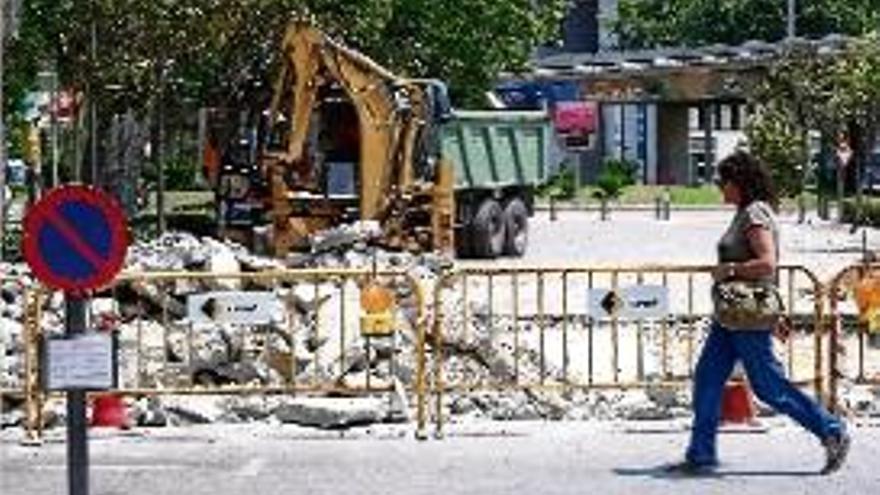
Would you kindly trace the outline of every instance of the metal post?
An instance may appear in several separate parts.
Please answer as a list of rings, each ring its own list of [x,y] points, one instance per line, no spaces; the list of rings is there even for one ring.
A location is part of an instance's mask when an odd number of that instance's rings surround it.
[[[5,20],[5,0],[0,0],[0,261],[4,256],[5,241],[6,203],[7,199],[5,194],[6,184],[6,165],[7,161],[6,156],[4,116],[3,103],[4,96],[3,85],[4,60]]]
[[[847,164],[839,154],[836,163],[836,186],[837,208],[837,220],[839,223],[843,223],[845,218],[844,213],[845,188]]]
[[[207,109],[201,106],[198,111],[198,124],[197,147],[197,156],[195,162],[201,166],[195,168],[195,184],[204,185],[207,183],[207,175],[203,172],[205,165],[205,156],[207,145],[207,130],[208,120]]]
[[[97,121],[96,88],[90,84],[89,98],[90,104],[90,145],[90,182],[94,185],[99,185],[98,175],[97,154],[98,151],[97,146],[98,137],[97,130]],[[96,63],[97,53],[97,39],[96,24],[94,19],[91,26],[91,50],[92,64]]]
[[[832,155],[832,151],[828,134],[823,132],[821,136],[820,144],[819,177],[817,190],[818,202],[818,215],[821,220],[829,220],[829,190]]]
[[[714,103],[708,100],[703,102],[702,107],[702,113],[704,129],[704,173],[702,179],[704,183],[711,183],[714,175],[714,141],[713,137],[714,125]]]
[[[67,394],[67,462],[69,495],[87,495],[89,491],[89,466],[86,417],[86,390],[68,390]],[[85,333],[87,325],[87,299],[69,294],[66,294],[66,332],[68,336],[72,336]]]
[[[620,121],[619,125],[620,135],[619,152],[621,160],[626,160],[626,151],[627,147],[626,142],[626,104],[622,102],[619,105],[619,115]]]
[[[796,0],[788,0],[787,5],[787,37],[792,38],[796,36]]]
[[[662,206],[663,210],[662,219],[668,221],[671,217],[671,194],[668,187],[663,190],[661,195],[663,204]]]
[[[51,187],[59,187],[59,171],[58,126],[57,113],[59,109],[58,77],[57,68],[53,66],[51,86],[51,101],[53,102],[54,108],[50,115],[51,123],[51,157],[52,163],[51,176],[52,178]]]
[[[165,204],[165,175],[164,164],[165,158],[164,154],[165,132],[164,93],[165,65],[164,61],[157,65],[159,69],[158,80],[158,92],[156,114],[157,112],[157,132],[156,147],[154,154],[156,162],[157,180],[156,202],[157,216],[157,227],[159,236],[166,231]]]

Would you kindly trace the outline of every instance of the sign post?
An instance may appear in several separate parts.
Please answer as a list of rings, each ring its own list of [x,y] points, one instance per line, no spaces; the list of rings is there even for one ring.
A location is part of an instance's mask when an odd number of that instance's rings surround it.
[[[89,456],[87,436],[86,407],[86,389],[71,389],[66,392],[67,428],[68,487],[70,495],[87,495],[89,491]],[[66,299],[66,336],[73,336],[85,334],[87,325],[87,301],[84,297],[67,294]]]
[[[59,187],[50,191],[27,211],[25,218],[23,249],[25,259],[36,277],[49,287],[65,291],[66,305],[66,338],[75,339],[88,333],[87,308],[89,292],[109,284],[123,266],[128,245],[127,228],[123,212],[111,197],[94,188],[76,185]],[[62,382],[61,387],[66,390],[67,404],[67,457],[69,494],[74,495],[87,495],[89,491],[89,460],[86,417],[86,395],[89,390],[101,389],[107,385],[71,380],[67,383]],[[70,377],[87,376],[94,366],[91,362],[78,363],[75,358],[68,362]],[[90,361],[85,355],[80,361]],[[46,357],[52,361],[51,351]]]

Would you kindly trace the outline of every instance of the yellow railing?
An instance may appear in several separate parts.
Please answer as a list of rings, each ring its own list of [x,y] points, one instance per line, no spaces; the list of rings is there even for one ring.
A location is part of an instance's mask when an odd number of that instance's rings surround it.
[[[39,427],[42,423],[42,411],[39,407],[40,384],[38,380],[39,350],[37,335],[41,319],[41,307],[38,289],[27,284],[24,278],[0,277],[0,286],[20,294],[22,306],[19,317],[14,320],[20,327],[20,342],[15,342],[10,329],[4,329],[7,340],[0,350],[0,370],[8,370],[6,346],[13,346],[19,353],[11,353],[13,359],[17,359],[21,366],[21,373],[17,377],[14,368],[7,379],[5,372],[0,381],[0,409],[4,409],[3,402],[7,400],[23,401],[25,410],[25,428],[28,433],[28,440],[35,440],[39,433]],[[11,304],[17,304],[14,300]]]
[[[830,353],[831,365],[834,375],[829,393],[831,402],[836,409],[842,408],[839,395],[839,381],[844,380],[857,384],[880,385],[880,352],[874,351],[876,344],[869,342],[878,338],[878,322],[880,297],[880,264],[861,263],[853,265],[844,269],[829,282],[828,287],[831,320],[830,330],[834,352]],[[849,358],[855,356],[855,363]]]
[[[406,391],[417,399],[417,435],[424,437],[426,418],[424,396],[424,340],[426,321],[423,291],[418,281],[402,271],[324,270],[317,269],[225,274],[191,273],[123,273],[101,297],[92,298],[89,320],[93,328],[117,330],[119,342],[119,386],[113,392],[127,396],[215,394],[332,394],[353,396],[391,391],[404,341],[411,341],[415,371]],[[276,320],[254,325],[194,321],[184,302],[190,296],[209,292],[240,293],[270,291],[277,296]],[[360,290],[366,283],[382,284],[395,294],[398,311],[394,317],[395,331],[384,337],[361,333]],[[231,355],[217,359],[206,354],[209,332]],[[47,393],[28,394],[29,411],[40,412]],[[29,431],[39,437],[42,420],[36,415],[28,424]],[[39,308],[48,291],[38,293],[32,307]],[[382,346],[385,358],[376,358],[378,346]],[[35,337],[28,349],[36,349],[39,338]],[[261,370],[249,375],[241,369]],[[38,380],[26,380],[39,388]]]
[[[286,270],[252,273],[125,273],[91,303],[91,327],[115,329],[119,334],[119,394],[130,396],[213,394],[368,394],[388,392],[399,359],[410,358],[415,370],[406,387],[416,401],[416,436],[425,439],[427,422],[433,418],[438,435],[442,432],[446,414],[443,396],[454,391],[517,389],[521,390],[624,389],[652,386],[679,387],[688,385],[712,312],[710,292],[712,266],[462,267],[444,274],[428,290],[404,271],[336,270]],[[838,299],[846,292],[847,280],[863,278],[878,266],[858,265],[837,276],[826,291],[810,270],[800,266],[781,266],[778,284],[795,325],[794,336],[775,345],[791,379],[836,407],[837,396],[838,360],[841,312]],[[53,294],[44,289],[24,288],[23,335],[24,380],[15,385],[0,382],[3,397],[26,401],[26,428],[30,439],[40,438],[46,394],[39,382],[39,342],[49,330],[40,328],[41,312]],[[277,321],[256,325],[225,325],[194,322],[185,304],[190,296],[213,291],[272,291],[280,304]],[[396,299],[395,331],[390,337],[363,335],[360,289],[370,282],[390,288]],[[633,315],[600,301],[609,294],[621,295],[634,287],[647,287],[668,299],[660,314]],[[264,371],[251,379],[217,374],[218,363],[203,356],[212,331],[234,355],[228,361],[255,365]],[[483,372],[449,376],[451,357],[482,360]],[[865,369],[865,329],[861,328],[858,379],[871,380]],[[830,295],[830,325],[826,325],[826,295]],[[384,359],[372,358],[381,347]]]
[[[562,390],[596,388],[633,388],[650,386],[680,386],[689,382],[699,348],[712,312],[710,292],[712,266],[665,266],[648,265],[623,267],[462,267],[439,280],[434,292],[434,318],[430,337],[433,362],[429,375],[429,388],[435,399],[434,417],[438,433],[442,431],[444,416],[443,395],[449,392],[482,389]],[[801,385],[811,385],[817,397],[822,397],[826,386],[824,344],[824,298],[821,284],[809,270],[799,266],[780,267],[779,280],[788,313],[795,323],[796,333],[778,348],[792,380]],[[591,300],[612,294],[622,294],[631,289],[667,298],[668,309],[652,317],[636,312],[629,317],[614,310],[614,297],[608,297],[610,312]],[[450,352],[483,360],[494,359],[496,368],[483,374],[469,372],[466,379],[451,380],[445,375]]]

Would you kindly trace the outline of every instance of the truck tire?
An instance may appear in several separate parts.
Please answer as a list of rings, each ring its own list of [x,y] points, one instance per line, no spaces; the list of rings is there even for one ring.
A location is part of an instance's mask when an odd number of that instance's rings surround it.
[[[507,203],[504,209],[505,235],[504,252],[505,255],[520,257],[524,255],[526,251],[528,242],[528,210],[524,202],[519,198],[514,198]]]
[[[503,253],[505,240],[505,225],[503,211],[499,203],[493,199],[486,199],[480,205],[473,219],[471,229],[471,240],[470,251],[475,256],[485,258],[493,258],[499,256]]]

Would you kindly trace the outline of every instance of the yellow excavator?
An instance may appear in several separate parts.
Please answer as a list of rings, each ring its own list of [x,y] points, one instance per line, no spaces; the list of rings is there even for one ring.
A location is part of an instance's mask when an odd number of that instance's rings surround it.
[[[439,81],[400,79],[361,54],[337,42],[306,22],[293,22],[284,36],[282,68],[275,89],[254,173],[244,178],[239,174],[220,175],[221,199],[244,197],[261,176],[266,181],[246,213],[247,217],[263,203],[272,221],[271,245],[276,256],[306,245],[312,234],[347,221],[375,220],[381,228],[378,243],[398,249],[449,251],[453,248],[453,167],[429,148],[434,124],[442,121],[450,111],[444,87]],[[224,234],[229,237],[247,237],[251,227],[245,221],[236,226],[234,205],[222,213],[227,220]]]
[[[379,226],[377,243],[392,248],[418,251],[459,252],[488,258],[504,254],[521,255],[525,249],[526,221],[532,210],[533,187],[553,172],[549,149],[552,131],[546,112],[452,112],[445,84],[438,80],[400,78],[362,54],[333,39],[307,22],[293,22],[287,29],[282,46],[282,68],[273,89],[273,99],[255,140],[244,139],[240,152],[226,155],[218,177],[218,198],[221,235],[250,243],[260,217],[271,222],[270,248],[278,256],[307,246],[313,233],[354,221],[373,221]]]

